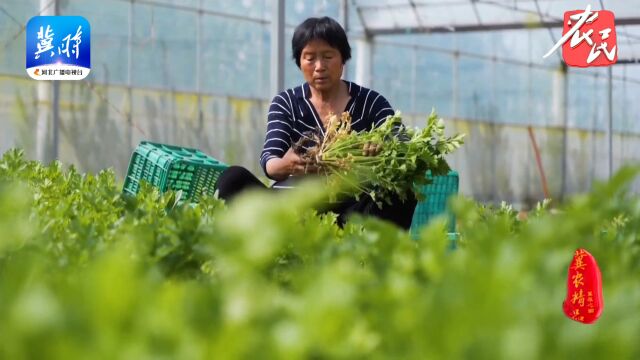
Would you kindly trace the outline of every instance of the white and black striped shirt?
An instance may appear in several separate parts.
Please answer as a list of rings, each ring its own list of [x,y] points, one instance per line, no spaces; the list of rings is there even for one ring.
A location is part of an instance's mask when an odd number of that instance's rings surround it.
[[[289,148],[309,131],[319,132],[322,136],[325,130],[321,119],[310,101],[311,92],[308,82],[303,85],[284,91],[275,96],[269,108],[266,137],[260,159],[260,163],[266,175],[269,176],[266,171],[266,162],[275,157],[282,158]],[[351,82],[345,81],[348,86],[349,92],[351,97],[345,109],[350,113],[352,120],[352,129],[357,132],[379,126],[388,116],[393,115],[394,111],[388,101],[379,93]]]

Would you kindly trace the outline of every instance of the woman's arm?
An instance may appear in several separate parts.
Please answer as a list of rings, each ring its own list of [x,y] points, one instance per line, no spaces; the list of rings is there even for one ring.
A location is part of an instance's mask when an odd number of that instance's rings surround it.
[[[293,111],[289,102],[285,100],[289,97],[285,91],[273,98],[268,114],[267,130],[260,160],[261,165],[266,176],[273,180],[280,181],[285,179],[290,175],[299,175],[312,172],[316,169],[303,161],[293,150],[291,146],[291,135],[293,128]]]
[[[269,177],[277,181],[285,180],[291,175],[302,175],[317,172],[317,167],[314,165],[306,162],[290,148],[282,158],[273,158],[269,160],[266,165],[266,171]]]
[[[374,129],[383,124],[386,119],[395,113],[392,107],[386,98],[381,95],[376,93],[376,96],[369,109],[368,116],[369,123],[373,125]],[[363,149],[363,155],[368,156],[375,156],[382,150],[383,144],[378,144],[366,143]],[[402,130],[405,126],[400,123],[393,126],[393,130],[395,135],[399,137],[400,140],[408,140],[408,139]]]
[[[378,95],[370,108],[369,115],[371,123],[374,124],[374,128],[376,128],[382,124],[389,116],[393,116],[395,112],[392,107],[388,101],[384,96]]]
[[[285,91],[273,98],[268,112],[267,129],[265,136],[265,140],[260,158],[260,163],[266,176],[274,180],[278,180],[281,175],[280,166],[276,167],[274,172],[268,170],[273,170],[273,165],[267,166],[273,160],[277,159],[281,160],[287,151],[291,146],[291,134],[293,127],[292,107],[284,99]]]

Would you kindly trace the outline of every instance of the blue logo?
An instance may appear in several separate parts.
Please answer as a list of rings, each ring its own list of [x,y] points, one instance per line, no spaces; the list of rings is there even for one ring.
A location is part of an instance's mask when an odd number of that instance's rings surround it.
[[[84,17],[78,16],[35,16],[30,19],[26,27],[26,70],[30,77],[37,80],[80,80],[86,77],[90,71],[90,25]]]

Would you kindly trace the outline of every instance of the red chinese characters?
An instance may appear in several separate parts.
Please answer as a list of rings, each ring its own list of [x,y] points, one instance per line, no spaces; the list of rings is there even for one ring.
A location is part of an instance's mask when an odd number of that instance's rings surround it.
[[[566,64],[570,66],[580,67],[601,66],[608,66],[616,63],[618,50],[615,26],[615,20],[613,12],[605,10],[595,11],[591,11],[591,6],[588,4],[585,10],[575,10],[565,12],[563,22],[563,34],[561,38],[542,58],[545,58],[549,56],[560,47],[562,47],[562,57]]]
[[[567,292],[567,297],[563,303],[563,310],[566,316],[573,320],[583,323],[588,324],[594,323],[599,317],[602,312],[604,306],[602,292],[602,282],[600,270],[595,259],[590,253],[583,249],[578,249],[575,253],[571,264],[568,271]]]
[[[607,66],[617,63],[617,40],[613,12],[604,10],[596,11],[592,12],[575,10],[566,12],[564,16],[564,20],[563,35],[571,35],[570,41],[566,41],[562,46],[562,53],[564,61],[569,65],[578,67],[601,66]]]

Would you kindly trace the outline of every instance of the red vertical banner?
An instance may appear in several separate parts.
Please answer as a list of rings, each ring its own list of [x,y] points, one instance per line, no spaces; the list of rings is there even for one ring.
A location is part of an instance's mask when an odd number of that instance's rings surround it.
[[[586,324],[594,323],[598,319],[602,312],[604,305],[603,301],[601,272],[594,257],[584,249],[577,249],[568,270],[567,289],[567,297],[563,303],[563,310],[566,316],[573,320]]]

